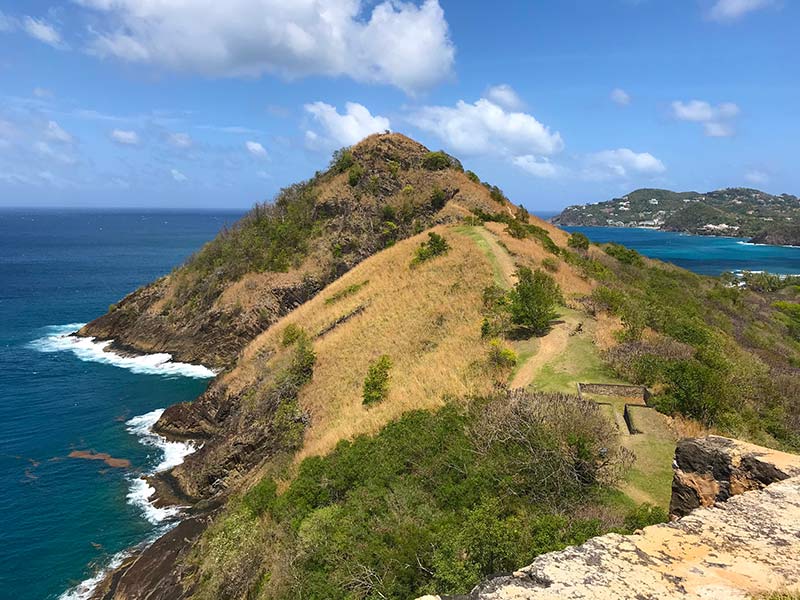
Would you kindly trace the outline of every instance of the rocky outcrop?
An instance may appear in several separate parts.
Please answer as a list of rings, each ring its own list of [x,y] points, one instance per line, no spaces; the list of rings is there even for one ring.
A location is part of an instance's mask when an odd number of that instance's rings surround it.
[[[455,600],[532,600],[599,599],[662,600],[675,598],[724,599],[749,598],[777,590],[800,591],[800,457],[719,437],[682,441],[676,454],[676,488],[680,496],[690,495],[687,490],[693,490],[705,505],[670,523],[652,526],[630,536],[611,534],[595,538],[580,546],[540,556],[530,565],[510,574],[497,576],[479,585],[469,595],[449,598]],[[673,496],[673,507],[681,511],[689,505]],[[442,600],[446,597],[428,596],[423,600]]]
[[[800,246],[800,225],[777,225],[779,226],[769,227],[749,240],[752,243],[773,245],[796,246]]]
[[[675,455],[670,514],[675,517],[685,516],[697,508],[713,506],[745,491],[762,489],[772,483],[800,475],[800,457],[717,436],[711,436],[706,438],[681,440],[678,444]]]

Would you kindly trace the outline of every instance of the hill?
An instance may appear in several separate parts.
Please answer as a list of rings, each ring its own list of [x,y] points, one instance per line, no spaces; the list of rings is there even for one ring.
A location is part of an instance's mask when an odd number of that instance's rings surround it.
[[[610,531],[626,533],[666,518],[671,478],[671,458],[678,435],[712,429],[783,448],[800,448],[800,348],[797,282],[757,275],[740,287],[651,260],[617,244],[598,246],[527,214],[454,160],[396,134],[374,136],[335,157],[331,170],[314,178],[317,195],[281,194],[278,208],[260,207],[158,284],[161,296],[150,298],[152,285],[139,290],[91,327],[108,326],[108,335],[144,346],[157,339],[160,349],[211,359],[226,367],[197,401],[167,408],[155,429],[165,436],[203,443],[183,464],[150,478],[159,502],[189,506],[186,520],[110,575],[97,590],[96,598],[410,598],[433,592],[462,593],[488,575],[530,563],[536,556]],[[290,304],[230,336],[231,319],[263,309],[287,278],[307,279],[326,272],[295,307]],[[304,237],[280,226],[309,211],[315,216]],[[295,247],[296,262],[280,262],[272,251]],[[575,396],[577,383],[629,384],[620,388],[596,385]],[[195,307],[164,308],[179,298],[197,298]],[[398,149],[407,149],[408,167],[394,167]],[[330,249],[343,235],[359,244]],[[185,321],[169,321],[163,310],[185,316]],[[349,257],[339,272],[329,270],[342,256]],[[363,190],[361,169],[375,178]],[[129,309],[130,319],[113,316]]]
[[[800,222],[800,201],[797,197],[789,195],[774,196],[757,190],[744,188],[729,188],[702,194],[695,192],[677,192],[655,189],[640,189],[620,198],[594,204],[570,206],[553,219],[554,223],[564,226],[652,227],[668,231],[676,231],[702,235],[724,235],[751,238],[757,243],[792,245],[800,245],[800,234],[797,227]]]

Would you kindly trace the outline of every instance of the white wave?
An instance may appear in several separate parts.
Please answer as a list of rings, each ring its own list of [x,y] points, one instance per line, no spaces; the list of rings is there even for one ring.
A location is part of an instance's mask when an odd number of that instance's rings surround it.
[[[99,570],[94,576],[85,580],[72,589],[66,591],[59,596],[58,600],[88,600],[98,585],[108,573],[122,565],[125,559],[131,555],[131,550],[126,550],[115,554],[104,568]]]
[[[164,409],[157,409],[148,413],[129,419],[126,423],[128,432],[138,436],[141,443],[157,448],[164,454],[161,461],[150,473],[151,475],[174,467],[182,463],[185,457],[197,450],[197,446],[188,442],[173,442],[152,431],[152,428],[164,412]],[[167,520],[176,518],[180,515],[182,507],[173,506],[165,507],[156,507],[150,499],[156,490],[142,477],[137,477],[131,480],[131,486],[127,498],[130,503],[140,508],[145,518],[153,524],[159,524]]]
[[[800,247],[796,245],[767,244],[763,243],[756,243],[748,241],[739,241],[735,243],[740,245],[751,246],[758,246],[780,248],[785,248],[796,249],[800,250]]]
[[[98,341],[92,337],[78,337],[72,335],[85,324],[74,323],[65,325],[49,327],[46,335],[30,344],[31,347],[42,352],[72,351],[80,360],[108,364],[127,369],[134,373],[167,376],[181,376],[202,379],[212,378],[217,374],[205,366],[171,361],[172,357],[169,353],[150,354],[135,356],[123,356],[107,350],[112,341]]]

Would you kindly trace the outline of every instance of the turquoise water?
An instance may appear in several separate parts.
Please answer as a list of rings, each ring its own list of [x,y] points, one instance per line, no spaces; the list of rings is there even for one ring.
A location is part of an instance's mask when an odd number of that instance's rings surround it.
[[[123,361],[103,352],[97,344],[75,341],[65,335],[101,313],[128,292],[170,270],[226,224],[236,219],[238,214],[29,211],[0,211],[0,597],[27,600],[82,597],[74,587],[120,557],[120,552],[169,528],[171,515],[154,510],[146,502],[147,490],[138,476],[180,461],[190,447],[167,443],[147,431],[164,406],[193,399],[205,389],[208,372],[201,368],[165,363],[162,355]],[[705,273],[742,269],[800,273],[800,249],[746,246],[733,239],[697,237],[633,229],[582,228],[595,241],[619,241],[648,254]],[[132,462],[129,469],[112,469],[102,462],[67,457],[74,450],[102,452]]]
[[[152,509],[146,502],[147,490],[137,476],[179,461],[189,448],[179,444],[168,444],[147,432],[160,410],[172,403],[194,399],[208,384],[205,371],[162,363],[165,357],[150,357],[136,361],[95,362],[110,356],[89,343],[75,345],[62,335],[107,310],[108,305],[142,284],[169,271],[238,214],[36,212],[2,211],[0,215],[0,597],[27,600],[54,599],[110,562],[121,551],[168,527],[170,514]],[[72,450],[93,450],[131,461],[130,469],[110,468],[102,461],[67,458]],[[80,598],[75,592],[64,597]]]
[[[569,231],[582,231],[593,241],[599,243],[616,242],[635,249],[644,255],[673,263],[701,274],[716,275],[726,271],[740,271],[744,270],[757,271],[764,270],[781,274],[800,274],[800,247],[769,246],[748,244],[744,239],[736,238],[700,236],[633,228],[589,227],[570,227],[565,229]]]

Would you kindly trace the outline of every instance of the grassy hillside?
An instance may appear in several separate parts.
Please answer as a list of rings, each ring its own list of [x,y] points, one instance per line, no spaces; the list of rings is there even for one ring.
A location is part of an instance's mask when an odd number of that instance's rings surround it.
[[[751,275],[743,285],[693,274],[644,257],[617,244],[597,246],[531,216],[441,154],[425,154],[419,159],[443,170],[414,170],[416,188],[446,189],[446,181],[466,182],[434,212],[415,212],[411,222],[398,216],[403,204],[380,208],[379,240],[397,222],[412,223],[426,213],[436,225],[380,242],[380,247],[243,342],[234,362],[197,401],[169,407],[156,427],[167,436],[202,440],[203,446],[173,471],[151,478],[162,500],[190,504],[213,521],[207,530],[179,536],[167,553],[157,544],[115,580],[128,589],[140,580],[136,565],[159,564],[166,596],[201,598],[410,598],[430,591],[462,593],[486,575],[528,563],[535,556],[607,531],[627,531],[666,518],[674,445],[678,435],[717,431],[788,449],[800,447],[800,412],[796,403],[800,382],[800,289],[793,280]],[[221,282],[210,306],[259,306],[263,281],[297,274],[261,271],[264,260],[283,261],[288,252],[310,253],[299,264],[316,264],[316,230],[298,237],[294,251],[273,242],[288,236],[286,230],[253,214],[236,232],[222,236],[168,280],[178,293],[202,293],[201,282]],[[577,382],[648,384],[660,414],[625,397],[574,397]],[[283,208],[287,215],[320,208],[299,192]],[[350,188],[350,159],[337,155],[349,165],[331,178]],[[305,217],[285,217],[282,223],[306,224]],[[246,251],[251,234],[260,252]],[[389,186],[379,177],[373,188]]]
[[[353,147],[336,153],[329,168],[306,181],[283,189],[271,202],[256,206],[234,226],[224,231],[172,273],[135,292],[110,308],[109,313],[88,324],[79,334],[114,340],[116,348],[136,352],[171,352],[180,361],[203,363],[216,368],[230,367],[243,347],[263,330],[370,255],[437,223],[447,222],[472,209],[498,210],[508,202],[500,195],[466,175],[457,160],[441,152],[434,152],[400,134],[372,135]]]

